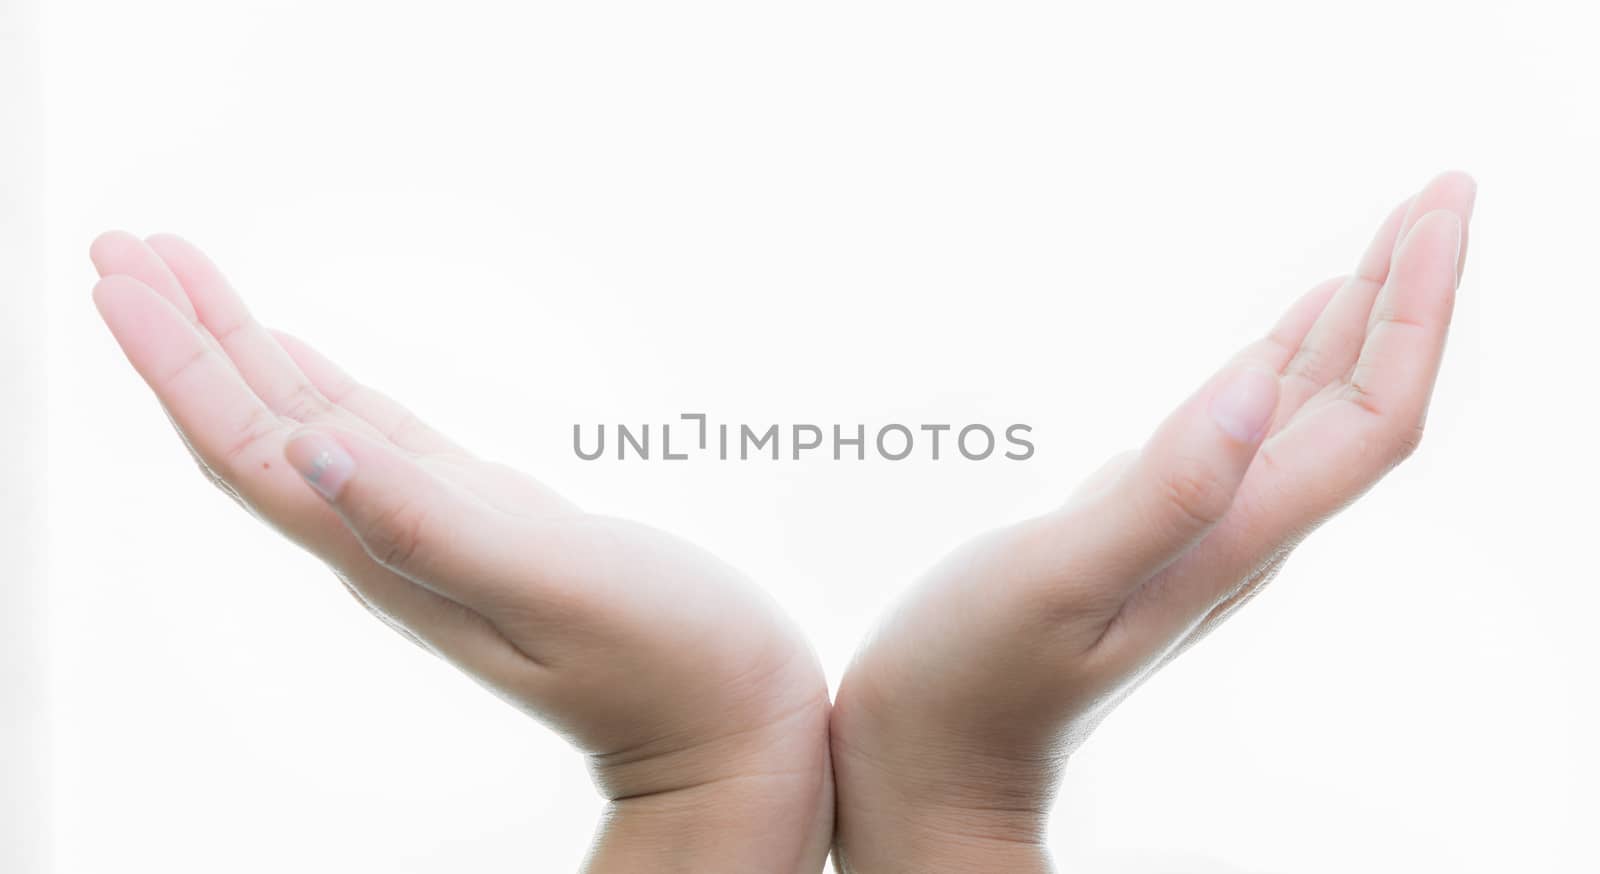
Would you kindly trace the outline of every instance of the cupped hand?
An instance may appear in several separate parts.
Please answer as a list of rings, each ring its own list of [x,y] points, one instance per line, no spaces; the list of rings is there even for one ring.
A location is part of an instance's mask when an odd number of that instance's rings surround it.
[[[1321,522],[1361,494],[1417,447],[1452,311],[1476,187],[1467,176],[1452,173],[1437,178],[1391,213],[1351,275],[1322,283],[1297,302],[1267,336],[1245,349],[1176,410],[1139,451],[1114,459],[1059,510],[975,539],[930,571],[857,656],[837,692],[832,728],[838,823],[836,861],[846,873],[1050,870],[1042,839],[1047,811],[1068,755],[1131,689],[1213,628],[1271,579],[1294,546]]]
[[[832,804],[825,681],[809,646],[774,605],[730,567],[683,541],[643,525],[587,513],[516,471],[477,459],[377,391],[356,383],[306,344],[260,325],[210,260],[180,238],[109,232],[95,241],[90,254],[101,276],[94,301],[131,363],[152,389],[206,476],[258,517],[322,559],[371,613],[562,734],[587,756],[598,788],[612,803],[590,854],[590,870],[817,871],[830,843]]]

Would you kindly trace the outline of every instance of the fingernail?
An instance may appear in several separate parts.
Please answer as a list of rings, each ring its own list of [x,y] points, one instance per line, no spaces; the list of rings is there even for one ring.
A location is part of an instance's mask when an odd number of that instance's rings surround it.
[[[285,447],[285,455],[290,464],[300,473],[310,486],[330,501],[335,500],[355,470],[354,460],[338,442],[326,435],[314,432],[304,432],[290,438]]]
[[[1231,437],[1240,442],[1253,443],[1264,433],[1276,408],[1278,393],[1278,379],[1275,373],[1260,367],[1248,367],[1233,373],[1217,390],[1210,403],[1210,412],[1217,425]]]

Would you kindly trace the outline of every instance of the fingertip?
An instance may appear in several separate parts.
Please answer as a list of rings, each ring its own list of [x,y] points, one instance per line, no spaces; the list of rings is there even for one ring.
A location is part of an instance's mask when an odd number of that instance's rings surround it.
[[[144,243],[154,251],[178,274],[192,276],[221,273],[215,264],[201,248],[186,238],[172,232],[158,232],[144,238]]]
[[[118,273],[112,273],[103,276],[96,281],[92,289],[91,295],[98,309],[104,315],[109,307],[114,307],[119,301],[148,292],[155,295],[154,289],[132,276]]]
[[[1473,177],[1461,171],[1452,170],[1437,175],[1413,198],[1405,229],[1405,235],[1409,235],[1421,217],[1437,210],[1446,209],[1454,211],[1464,223],[1470,219],[1475,203],[1477,184]]]
[[[101,233],[94,238],[89,247],[89,257],[98,274],[103,277],[113,272],[120,261],[124,260],[130,246],[137,246],[140,238],[125,230],[113,229]]]
[[[1449,190],[1461,196],[1469,203],[1474,199],[1477,191],[1477,183],[1475,178],[1465,171],[1452,169],[1445,171],[1437,175],[1430,183],[1428,187]]]
[[[143,241],[165,257],[175,252],[182,251],[198,252],[197,247],[186,239],[176,234],[169,232],[158,232],[145,237]]]
[[[1301,298],[1306,299],[1329,298],[1352,277],[1350,273],[1341,273],[1329,277],[1313,286]]]
[[[1452,262],[1459,253],[1464,227],[1463,217],[1455,209],[1442,208],[1430,211],[1418,219],[1402,247],[1402,254],[1420,249],[1441,246],[1449,248]]]
[[[1406,218],[1410,214],[1419,195],[1411,195],[1392,208],[1369,243],[1357,264],[1356,275],[1375,283],[1381,282],[1385,276],[1395,249],[1404,232]]]
[[[168,267],[176,273],[179,269],[176,262],[181,261],[192,247],[174,234],[162,232],[146,236],[143,241]]]
[[[192,327],[178,310],[157,291],[138,278],[123,274],[113,274],[100,278],[94,285],[91,296],[100,317],[130,361],[147,380],[164,377],[172,361],[190,354],[189,345],[196,340]]]
[[[1301,342],[1334,297],[1350,280],[1350,274],[1341,274],[1322,281],[1303,294],[1275,325],[1275,332],[1288,339],[1292,337],[1295,347]]]
[[[1460,222],[1464,225],[1471,220],[1475,206],[1478,185],[1474,177],[1462,171],[1453,170],[1443,173],[1435,180],[1434,185],[1449,193],[1445,201],[1455,210]]]
[[[94,283],[91,290],[91,298],[102,320],[107,320],[108,308],[111,304],[111,298],[115,292],[107,288],[106,281],[102,278]]]

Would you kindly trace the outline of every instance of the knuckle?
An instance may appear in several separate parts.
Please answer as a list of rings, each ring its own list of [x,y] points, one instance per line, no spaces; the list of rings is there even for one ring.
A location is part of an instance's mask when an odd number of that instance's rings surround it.
[[[1385,469],[1391,468],[1405,461],[1415,454],[1421,445],[1424,433],[1424,419],[1419,416],[1403,414],[1393,409],[1378,417],[1369,439],[1385,463]]]
[[[1284,370],[1284,377],[1298,380],[1315,385],[1319,385],[1326,381],[1329,370],[1328,355],[1320,346],[1313,342],[1307,341],[1297,350]]]
[[[1393,457],[1396,464],[1406,460],[1413,456],[1420,447],[1424,433],[1424,425],[1419,422],[1399,428],[1391,439]]]
[[[1175,459],[1160,480],[1161,495],[1166,504],[1177,511],[1188,522],[1203,527],[1214,525],[1225,515],[1231,503],[1231,491],[1215,466],[1198,458],[1184,456]]]
[[[207,362],[211,354],[211,350],[202,344],[186,357],[159,381],[164,386],[171,387],[188,379],[202,369],[202,365]]]
[[[264,408],[254,409],[239,426],[228,444],[222,449],[219,466],[224,477],[228,471],[239,471],[245,458],[263,439],[279,430],[281,423],[277,416]]]
[[[1385,405],[1380,402],[1378,396],[1371,388],[1369,382],[1369,375],[1359,365],[1342,389],[1342,398],[1360,410],[1372,416],[1382,419],[1386,416]]]
[[[394,503],[373,516],[361,531],[361,539],[374,560],[385,566],[398,569],[409,566],[420,552],[429,523],[427,508],[414,502],[406,500]]]
[[[282,414],[297,421],[306,422],[321,417],[331,409],[331,403],[310,383],[298,383],[281,403]]]
[[[408,443],[425,432],[425,426],[417,416],[409,411],[405,411],[385,432],[385,436],[394,442],[403,444]]]

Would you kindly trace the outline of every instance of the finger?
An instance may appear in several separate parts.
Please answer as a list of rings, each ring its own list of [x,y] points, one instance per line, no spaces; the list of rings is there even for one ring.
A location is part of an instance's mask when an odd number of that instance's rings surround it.
[[[1400,231],[1400,240],[1404,239],[1424,215],[1436,210],[1445,209],[1455,211],[1462,221],[1462,241],[1456,264],[1457,279],[1464,270],[1467,247],[1468,231],[1475,204],[1476,182],[1470,175],[1460,171],[1447,171],[1434,178],[1412,202]]]
[[[1386,280],[1372,306],[1372,325],[1339,401],[1302,412],[1288,429],[1278,430],[1260,449],[1256,466],[1241,489],[1229,518],[1200,544],[1140,589],[1119,616],[1114,631],[1103,638],[1106,645],[1142,654],[1176,641],[1198,640],[1239,608],[1276,572],[1291,546],[1327,517],[1356,498],[1416,447],[1442,352],[1460,266],[1461,228],[1458,208],[1470,208],[1471,186],[1456,175],[1444,177],[1418,200],[1453,203],[1454,207],[1402,220],[1408,229],[1384,272]]]
[[[1348,276],[1341,276],[1323,281],[1315,286],[1290,308],[1269,333],[1268,339],[1276,349],[1276,353],[1270,361],[1263,361],[1277,371],[1281,371],[1299,348],[1336,293],[1348,280]]]
[[[503,512],[533,518],[578,509],[546,486],[515,470],[482,462],[382,392],[359,383],[304,341],[279,330],[271,333],[311,381],[332,402],[369,425],[372,432],[404,450],[424,456],[424,466],[472,492],[476,496]]]
[[[1374,303],[1390,271],[1400,243],[1423,215],[1437,209],[1452,209],[1465,219],[1471,214],[1476,189],[1475,182],[1467,174],[1451,171],[1435,177],[1420,192],[1389,217],[1365,253],[1352,280],[1338,294],[1285,371],[1285,394],[1280,403],[1279,424],[1303,405],[1306,400],[1331,383],[1348,375],[1359,355],[1371,320]]]
[[[333,404],[320,393],[252,314],[216,266],[193,245],[174,235],[157,233],[146,241],[177,277],[194,307],[200,322],[226,353],[246,382],[271,409],[283,416],[302,422],[318,421],[333,413]]]
[[[1244,486],[1245,495],[1228,520],[1196,548],[1141,589],[1120,616],[1116,642],[1135,652],[1146,652],[1175,639],[1198,639],[1242,605],[1281,564],[1290,546],[1322,520],[1352,501],[1416,447],[1442,352],[1454,294],[1460,239],[1459,218],[1453,210],[1439,210],[1420,218],[1401,245],[1376,306],[1383,314],[1362,351],[1356,374],[1339,402],[1319,407],[1267,442],[1260,452],[1257,471]]]
[[[1465,240],[1465,226],[1459,213],[1449,210],[1437,210],[1422,217],[1402,244],[1389,279],[1375,306],[1372,327],[1350,380],[1348,396],[1358,407],[1391,421],[1395,427],[1420,429],[1438,371],[1454,305],[1461,250]]]
[[[177,278],[157,253],[138,237],[125,231],[115,230],[101,234],[90,246],[90,258],[100,276],[123,274],[133,277],[151,288],[175,307],[190,321],[197,321],[195,310]]]
[[[131,363],[153,390],[191,450],[221,486],[307,547],[334,564],[363,604],[389,622],[405,627],[413,638],[425,640],[429,648],[458,664],[470,665],[483,676],[511,681],[528,660],[481,617],[456,603],[372,563],[361,545],[338,525],[337,517],[321,502],[307,496],[303,485],[282,461],[282,445],[290,427],[261,402],[222,353],[169,298],[130,276],[114,274],[101,280],[94,289],[95,304]]]
[[[1386,276],[1391,254],[1412,201],[1408,199],[1393,209],[1370,242],[1355,271],[1346,278],[1298,346],[1288,363],[1278,369],[1285,376],[1274,427],[1279,427],[1313,395],[1328,383],[1344,374],[1357,354],[1365,332],[1365,322],[1372,303]]]
[[[374,562],[481,613],[493,611],[505,601],[504,594],[526,585],[530,576],[537,576],[537,545],[528,526],[490,507],[433,473],[392,445],[354,431],[321,427],[296,431],[284,446],[284,456],[312,489],[328,501]]]
[[[1277,400],[1278,374],[1255,363],[1229,366],[1167,418],[1118,480],[1064,514],[1060,550],[1086,566],[1069,571],[1074,577],[1110,580],[1108,604],[1119,610],[1123,598],[1194,544],[1225,515],[1266,431]]]
[[[1441,174],[1412,204],[1402,228],[1401,242],[1407,239],[1422,219],[1430,213],[1442,210],[1454,211],[1459,221],[1460,233],[1459,249],[1454,266],[1457,286],[1464,269],[1471,217],[1475,206],[1476,184],[1472,177],[1458,171]],[[1378,324],[1383,313],[1382,295],[1389,293],[1385,287],[1369,312],[1366,324],[1368,334]],[[1398,244],[1391,263],[1399,257]]]
[[[1337,291],[1344,285],[1349,277],[1339,276],[1318,283],[1295,302],[1267,335],[1244,349],[1234,360],[1242,362],[1253,361],[1280,374],[1296,353],[1310,331]]]
[[[1222,576],[1186,572],[1199,557],[1201,566],[1219,564],[1218,557],[1231,555],[1218,544],[1233,539],[1231,531],[1214,529],[1200,543],[1139,588],[1135,594],[1129,597],[1118,615],[1117,626],[1136,626],[1112,628],[1101,640],[1110,647],[1120,638],[1135,637],[1132,649],[1141,654],[1165,644],[1193,621],[1193,616],[1207,610],[1222,596],[1213,590],[1237,578],[1231,557],[1227,562],[1230,569]],[[1234,360],[1280,371],[1286,366],[1334,296],[1347,286],[1348,277],[1339,276],[1317,284],[1290,307],[1266,337],[1247,347]],[[1238,495],[1229,514],[1237,515]]]
[[[98,282],[93,293],[97,308],[133,366],[155,393],[183,440],[216,485],[308,547],[320,552],[338,547],[338,538],[329,538],[312,522],[329,515],[322,503],[306,495],[297,478],[282,461],[282,445],[293,425],[273,412],[255,395],[217,345],[164,298],[133,278],[114,274]]]
[[[1253,499],[1268,517],[1281,519],[1290,531],[1316,524],[1362,493],[1418,447],[1453,308],[1465,228],[1458,208],[1436,210],[1420,217],[1398,249],[1385,286],[1374,305],[1371,329],[1347,378],[1330,389],[1329,403],[1306,409],[1289,428],[1273,435],[1262,451],[1266,463]]]
[[[148,384],[202,462],[223,477],[259,464],[277,462],[280,442],[287,431],[282,420],[262,403],[216,346],[208,342],[173,303],[143,283],[128,276],[112,275],[98,281],[93,292],[96,306],[133,367]]]
[[[420,454],[465,453],[461,447],[422,421],[403,406],[379,391],[357,382],[333,362],[302,340],[285,332],[275,330],[270,333],[300,370],[329,401],[371,425],[375,432],[401,448]]]

